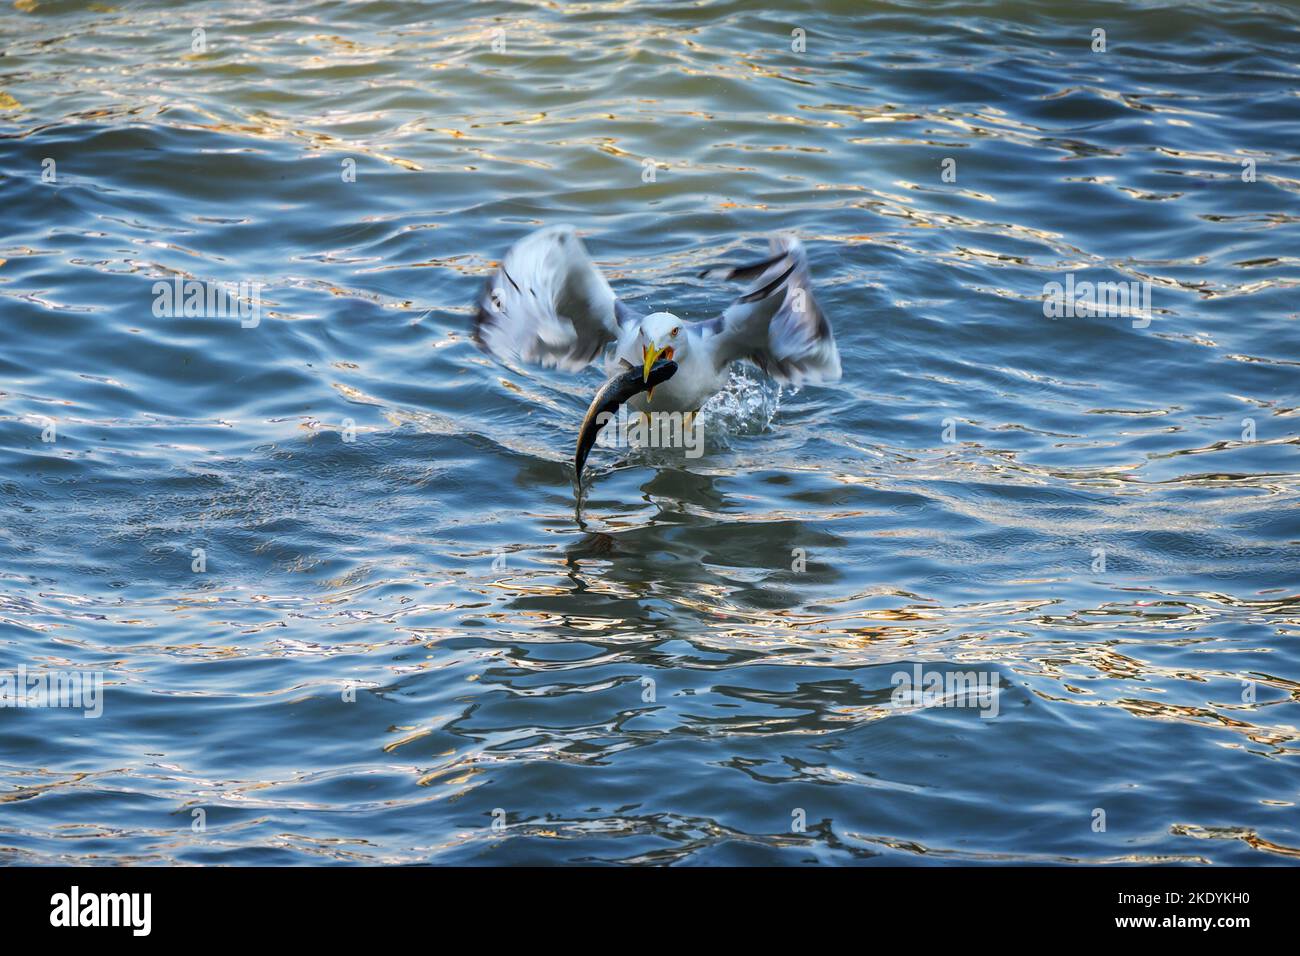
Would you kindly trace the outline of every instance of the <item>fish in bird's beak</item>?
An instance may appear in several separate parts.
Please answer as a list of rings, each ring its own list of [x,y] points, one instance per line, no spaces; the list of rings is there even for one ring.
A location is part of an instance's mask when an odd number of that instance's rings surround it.
[[[672,345],[662,349],[657,348],[647,343],[643,348],[643,382],[648,383],[651,369],[661,356],[669,360],[673,359],[674,351]],[[650,386],[647,390],[647,403],[653,398],[654,386]]]
[[[648,382],[644,374],[638,379],[635,366],[621,357],[619,363],[622,371],[606,382],[595,395],[585,416],[576,447],[575,462],[575,478],[580,490],[583,466],[599,432],[617,412],[620,406],[636,395],[668,380],[677,372],[677,364],[670,360],[660,362],[650,369]]]

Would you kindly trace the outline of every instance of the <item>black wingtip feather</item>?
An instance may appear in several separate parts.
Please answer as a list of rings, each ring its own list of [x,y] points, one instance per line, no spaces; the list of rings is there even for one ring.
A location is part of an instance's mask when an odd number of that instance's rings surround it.
[[[744,265],[732,267],[717,267],[704,270],[698,274],[698,278],[718,277],[725,281],[750,281],[757,278],[784,258],[787,253],[783,251],[767,259]]]
[[[493,279],[488,279],[485,283],[482,291],[477,300],[472,333],[472,340],[479,349],[485,352],[490,352],[485,337],[485,332],[494,326],[495,320],[493,313],[486,308],[486,303],[491,302],[491,297],[493,286]]]
[[[765,298],[781,286],[795,269],[795,263],[791,262],[789,266],[777,277],[766,285],[741,297],[736,301],[747,304],[758,301]]]

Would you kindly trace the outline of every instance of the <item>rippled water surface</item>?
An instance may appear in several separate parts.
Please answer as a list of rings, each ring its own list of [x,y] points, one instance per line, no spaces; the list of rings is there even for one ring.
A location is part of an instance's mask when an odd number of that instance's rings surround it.
[[[1165,861],[1192,864],[1295,863],[1300,855],[1300,510],[1300,66],[1300,13],[1281,3],[659,3],[83,3],[21,0],[0,13],[0,670],[103,672],[103,711],[0,709],[0,859],[12,862],[728,864]],[[507,367],[473,347],[470,302],[506,248],[534,227],[569,221],[631,306],[706,319],[731,295],[699,271],[756,256],[773,230],[800,234],[843,357],[841,384],[792,390],[745,368],[705,411],[706,454],[596,448],[586,506],[576,512],[570,465],[577,424],[602,376]],[[155,316],[153,283],[174,277],[262,284],[262,318]],[[1044,316],[1044,284],[1074,280],[1149,282],[1152,320]],[[894,674],[996,677],[998,714],[973,706],[896,706]]]

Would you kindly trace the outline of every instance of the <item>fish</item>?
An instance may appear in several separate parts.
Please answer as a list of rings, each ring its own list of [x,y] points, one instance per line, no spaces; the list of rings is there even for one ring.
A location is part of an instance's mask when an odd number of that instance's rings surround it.
[[[649,391],[670,379],[678,370],[677,362],[670,360],[659,360],[647,372],[625,360],[620,360],[624,371],[610,379],[597,391],[585,415],[578,437],[575,458],[575,480],[580,487],[585,462],[600,430],[617,411],[620,406],[642,391]]]

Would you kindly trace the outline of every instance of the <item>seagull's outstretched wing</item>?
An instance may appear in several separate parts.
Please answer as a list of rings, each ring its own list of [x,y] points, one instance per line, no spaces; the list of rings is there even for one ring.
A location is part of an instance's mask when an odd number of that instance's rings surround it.
[[[750,282],[750,291],[735,300],[722,315],[703,324],[719,368],[736,359],[748,358],[777,380],[795,385],[836,382],[841,376],[840,358],[831,327],[814,298],[806,252],[797,238],[775,237],[771,241],[772,258],[746,266],[709,270],[702,275]]]
[[[607,281],[591,260],[572,226],[558,225],[537,230],[512,245],[479,297],[473,338],[480,347],[501,359],[514,359],[575,372],[591,362],[619,332],[620,323],[637,317],[618,301]]]

